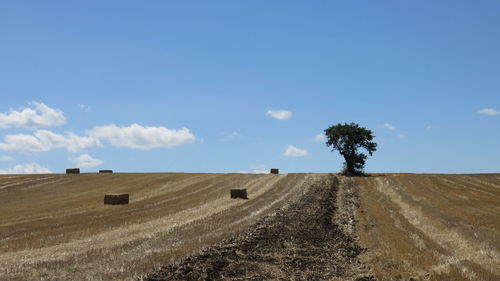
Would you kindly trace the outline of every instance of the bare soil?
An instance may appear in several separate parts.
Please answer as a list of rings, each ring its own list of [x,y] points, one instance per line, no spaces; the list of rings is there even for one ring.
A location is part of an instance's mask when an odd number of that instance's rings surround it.
[[[241,235],[228,239],[219,244],[204,249],[198,254],[187,258],[179,264],[166,266],[155,272],[148,275],[144,280],[152,281],[169,280],[360,280],[375,280],[357,258],[364,251],[358,244],[353,231],[355,224],[353,209],[358,207],[357,197],[352,186],[344,184],[337,176],[330,175],[315,183],[301,196],[276,212],[261,219]],[[341,205],[343,210],[338,210],[337,205]]]

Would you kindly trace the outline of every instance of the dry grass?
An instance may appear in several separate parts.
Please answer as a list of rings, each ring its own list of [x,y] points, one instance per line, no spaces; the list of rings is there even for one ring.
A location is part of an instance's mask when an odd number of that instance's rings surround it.
[[[0,280],[138,280],[146,273],[165,265],[179,262],[184,258],[235,234],[241,233],[261,217],[272,213],[293,198],[300,196],[313,183],[326,177],[320,174],[256,175],[234,174],[107,174],[54,175],[0,175]],[[500,280],[500,175],[435,175],[391,174],[360,178],[342,178],[343,189],[339,189],[339,198],[356,196],[353,190],[358,190],[360,206],[356,212],[355,205],[336,202],[338,210],[335,216],[343,232],[359,239],[362,246],[367,248],[361,259],[379,280]],[[130,193],[130,205],[104,206],[101,199],[105,193]],[[247,189],[250,200],[231,200],[229,194],[231,188]]]
[[[361,207],[358,211],[358,232],[363,246],[368,248],[363,260],[371,266],[376,277],[380,280],[393,280],[413,278],[417,280],[485,280],[489,281],[500,280],[500,193],[500,175],[431,175],[393,174],[354,179],[361,196]]]
[[[260,217],[269,213],[284,204],[291,195],[299,193],[306,181],[319,175],[292,174],[284,175],[201,174],[82,174],[77,177],[70,175],[54,175],[0,176],[0,280],[135,280],[145,273],[194,253],[233,234],[241,232]],[[110,206],[101,204],[104,193],[127,193],[131,195],[129,205]],[[228,194],[230,189],[235,187],[248,189],[250,200],[231,200]]]

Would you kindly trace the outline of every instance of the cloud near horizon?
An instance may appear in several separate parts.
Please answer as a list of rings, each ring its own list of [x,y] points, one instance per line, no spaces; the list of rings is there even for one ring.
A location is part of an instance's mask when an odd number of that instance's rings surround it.
[[[0,174],[44,174],[53,173],[47,168],[42,166],[35,162],[31,162],[33,163],[23,165],[19,164],[20,165],[15,165],[14,167],[6,169],[0,169]]]
[[[321,142],[326,141],[326,137],[324,133],[320,133],[316,135],[315,138],[316,141]]]
[[[14,134],[5,136],[3,142],[0,142],[0,150],[8,151],[29,152],[45,152],[60,148],[64,148],[70,152],[79,152],[85,150],[96,148],[102,148],[101,139],[107,140],[112,146],[144,150],[149,150],[153,148],[166,147],[172,147],[194,142],[196,137],[186,128],[174,130],[163,127],[145,127],[137,124],[133,124],[127,127],[119,127],[115,125],[110,125],[97,127],[87,132],[88,136],[79,136],[73,133],[69,133],[65,135],[55,133],[48,130],[39,130],[32,134]]]
[[[62,111],[54,109],[49,107],[43,103],[33,101],[28,104],[34,106],[34,108],[25,108],[20,111],[15,110],[11,109],[8,113],[0,113],[0,128],[5,128],[18,127],[28,129],[35,129],[45,127],[57,126],[65,123],[66,119]]]
[[[178,130],[170,129],[164,127],[146,126],[146,127],[136,124],[125,127],[119,127],[113,124],[111,125],[94,127],[92,130],[88,131],[89,135],[94,138],[107,140],[111,145],[118,147],[124,147],[142,150],[149,150],[154,148],[171,147],[192,143],[195,141],[195,136],[186,128],[182,128]]]
[[[268,166],[263,164],[261,165],[251,166],[249,167],[250,171],[239,171],[238,173],[256,174],[265,174],[269,173],[269,168],[267,167]]]
[[[389,123],[385,123],[379,127],[386,129],[393,131],[396,130],[396,127]]]
[[[300,149],[291,145],[289,145],[283,154],[283,156],[290,157],[303,157],[308,155],[310,153],[306,150],[302,149]]]
[[[240,136],[237,132],[229,132],[231,133],[225,132],[223,132],[221,133],[222,137],[220,140],[220,141],[225,142],[229,142],[234,140]]]
[[[99,140],[92,137],[82,137],[72,133],[65,135],[57,134],[47,130],[37,130],[34,135],[24,134],[5,135],[4,142],[0,142],[0,150],[26,152],[44,152],[59,148],[64,148],[70,152],[77,152],[88,149],[102,147],[102,145]]]
[[[285,110],[268,110],[266,114],[266,115],[276,119],[279,120],[286,120],[292,117],[292,112]]]
[[[500,115],[500,110],[498,110],[490,108],[484,108],[486,109],[482,109],[477,111],[479,114],[491,116]]]
[[[84,112],[88,113],[92,111],[90,106],[83,104],[78,104],[78,108],[83,112]]]
[[[95,167],[100,165],[103,164],[103,161],[92,157],[88,154],[82,154],[75,158],[69,158],[69,160],[73,161],[77,167],[84,169],[87,169]]]

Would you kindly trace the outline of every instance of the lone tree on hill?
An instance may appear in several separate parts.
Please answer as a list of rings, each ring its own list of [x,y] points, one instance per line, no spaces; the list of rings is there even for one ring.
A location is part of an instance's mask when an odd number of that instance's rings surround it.
[[[376,151],[377,144],[372,141],[374,137],[372,131],[362,127],[355,123],[346,124],[348,123],[340,124],[331,126],[324,131],[327,139],[326,144],[328,146],[332,146],[332,151],[338,150],[345,160],[344,165],[344,174],[351,176],[354,175],[359,175],[363,173],[363,169],[368,155],[358,152],[358,148],[364,148],[368,153],[371,156],[374,151]]]

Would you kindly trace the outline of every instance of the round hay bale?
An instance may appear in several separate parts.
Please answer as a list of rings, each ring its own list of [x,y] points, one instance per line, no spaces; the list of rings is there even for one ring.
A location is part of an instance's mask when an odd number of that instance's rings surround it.
[[[231,189],[230,194],[231,198],[233,199],[237,199],[239,198],[244,199],[248,199],[247,194],[247,190],[245,189]]]
[[[107,205],[121,205],[128,204],[129,202],[129,194],[105,194],[104,199],[104,204]]]

